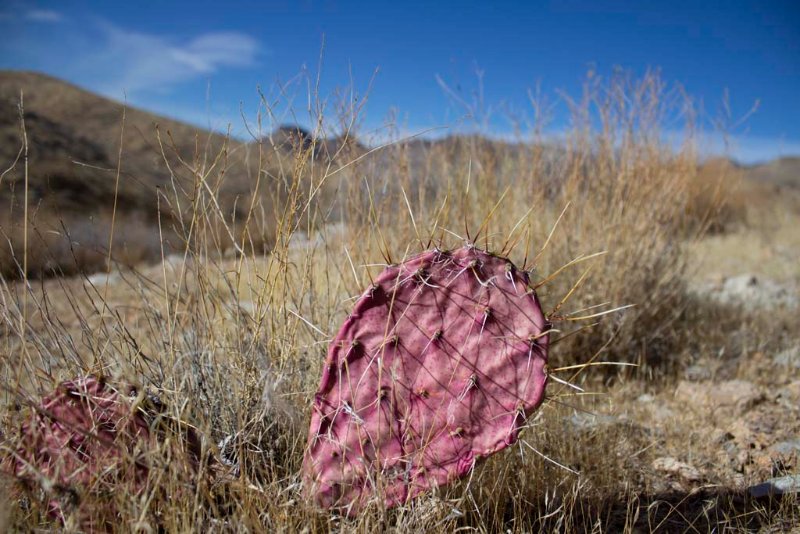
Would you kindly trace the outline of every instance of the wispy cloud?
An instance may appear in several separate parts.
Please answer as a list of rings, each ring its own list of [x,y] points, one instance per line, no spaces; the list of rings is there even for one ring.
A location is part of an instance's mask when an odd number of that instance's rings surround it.
[[[0,64],[13,67],[40,70],[74,81],[87,88],[119,100],[126,95],[133,102],[147,96],[169,95],[186,82],[211,80],[226,69],[245,69],[257,65],[264,51],[259,41],[247,34],[236,31],[207,31],[185,36],[132,29],[100,17],[83,12],[72,13],[68,16],[51,9],[26,9],[19,7],[9,12],[10,18],[0,20],[1,30],[8,38],[0,42]],[[45,24],[59,23],[57,34]]]
[[[253,38],[240,32],[208,32],[183,41],[159,35],[127,30],[103,21],[100,25],[102,43],[98,44],[97,51],[84,56],[83,62],[86,66],[91,65],[107,80],[98,88],[103,92],[119,98],[123,90],[128,93],[151,92],[166,93],[177,84],[199,78],[208,77],[224,68],[244,68],[254,66],[260,53],[260,44]]]
[[[64,18],[62,14],[54,10],[42,9],[31,9],[24,13],[25,19],[38,22],[54,23],[61,22]]]
[[[211,26],[192,34],[134,28],[79,9],[64,13],[52,10],[30,9],[14,0],[9,0],[10,4],[0,9],[0,32],[5,38],[0,40],[0,68],[22,69],[40,71],[67,80],[87,89],[119,101],[124,99],[131,105],[151,109],[165,115],[205,125],[223,126],[239,117],[240,97],[220,98],[216,81],[223,77],[251,74],[268,52],[259,40],[241,31],[220,31]]]

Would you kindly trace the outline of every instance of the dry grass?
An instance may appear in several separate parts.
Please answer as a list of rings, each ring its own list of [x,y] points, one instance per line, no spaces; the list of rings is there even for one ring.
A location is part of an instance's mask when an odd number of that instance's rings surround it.
[[[115,530],[314,531],[340,530],[511,531],[705,531],[798,523],[800,516],[792,502],[752,502],[738,490],[707,484],[696,490],[660,486],[648,467],[657,450],[674,449],[679,438],[630,421],[584,427],[576,422],[584,411],[616,412],[645,391],[665,391],[692,351],[718,346],[686,290],[686,245],[714,220],[715,201],[696,209],[691,190],[699,169],[691,141],[677,151],[664,143],[661,128],[678,103],[655,75],[640,80],[592,78],[573,107],[574,127],[558,150],[546,147],[542,138],[502,145],[467,136],[432,145],[403,139],[366,155],[351,152],[343,141],[338,158],[318,158],[314,145],[324,131],[325,117],[312,117],[319,127],[310,146],[299,145],[278,171],[260,172],[255,179],[281,203],[265,204],[254,194],[242,224],[232,224],[219,207],[212,184],[224,180],[224,166],[187,165],[183,170],[194,177],[194,202],[172,229],[182,244],[159,264],[120,269],[104,279],[79,277],[17,282],[3,280],[0,296],[3,450],[6,454],[20,446],[14,434],[31,401],[59,381],[92,371],[156,389],[174,417],[197,425],[212,453],[237,462],[236,470],[221,463],[194,476],[164,448],[155,450],[145,492],[135,497],[122,488],[110,494],[81,489],[66,525],[73,529],[82,513],[100,517],[113,500],[119,513],[110,526]],[[458,247],[466,241],[506,254],[530,271],[559,332],[551,358],[556,366],[597,359],[639,363],[639,370],[625,373],[581,372],[571,379],[596,392],[615,387],[601,400],[550,387],[549,401],[523,434],[524,443],[478,466],[470,479],[388,512],[376,504],[353,520],[313,508],[301,493],[299,474],[305,440],[307,407],[315,389],[327,345],[361,290],[384,265],[431,246]],[[45,505],[59,490],[38,485],[28,489],[8,481],[8,521],[18,529],[57,528]],[[337,113],[346,137],[354,135],[360,109],[344,105]],[[259,254],[251,220],[275,235],[270,255]],[[269,139],[252,148],[260,170],[269,167]],[[581,473],[577,476],[533,452],[533,448]],[[629,304],[636,306],[598,318],[586,317]],[[198,161],[198,154],[184,154],[184,161]],[[216,445],[230,435],[221,452]]]

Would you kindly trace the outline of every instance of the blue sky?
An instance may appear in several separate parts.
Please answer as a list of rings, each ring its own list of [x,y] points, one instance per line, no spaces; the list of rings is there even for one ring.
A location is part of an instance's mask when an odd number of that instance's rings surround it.
[[[608,76],[616,65],[639,76],[649,68],[660,68],[664,81],[680,83],[701,104],[705,126],[721,111],[724,91],[729,90],[732,122],[745,115],[758,101],[758,111],[732,130],[732,155],[749,162],[787,154],[800,154],[800,2],[647,2],[580,1],[546,2],[258,2],[60,2],[3,0],[0,4],[0,67],[42,71],[131,104],[197,124],[222,129],[232,121],[234,133],[243,134],[239,107],[252,119],[258,106],[257,86],[277,102],[282,84],[301,122],[307,122],[307,84],[314,83],[324,35],[324,49],[320,93],[327,96],[352,82],[360,96],[371,87],[362,129],[378,130],[394,108],[402,132],[415,132],[438,126],[462,127],[465,113],[443,89],[442,82],[465,100],[473,101],[481,79],[491,132],[500,135],[513,130],[507,115],[531,114],[526,90],[538,86],[554,105],[551,131],[566,127],[567,106],[558,101],[558,90],[577,95],[589,69]],[[292,121],[284,105],[277,108],[279,123]],[[719,146],[719,139],[710,135],[709,147]]]

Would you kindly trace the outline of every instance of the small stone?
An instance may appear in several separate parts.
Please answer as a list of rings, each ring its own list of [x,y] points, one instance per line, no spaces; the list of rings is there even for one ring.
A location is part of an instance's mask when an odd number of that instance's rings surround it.
[[[685,370],[684,375],[686,380],[694,382],[706,380],[710,379],[712,375],[710,370],[705,367],[697,365],[692,365]]]
[[[796,380],[787,385],[776,392],[776,396],[779,401],[783,401],[791,407],[796,408],[799,403],[800,405],[800,380]]]
[[[121,279],[120,273],[117,271],[112,271],[107,273],[96,273],[91,275],[86,278],[85,283],[87,285],[98,287],[106,285],[116,285]]]
[[[617,422],[617,418],[607,415],[592,414],[581,412],[577,412],[568,418],[568,422],[577,430],[582,431],[592,430],[599,427],[612,425]]]
[[[676,476],[688,482],[696,482],[701,480],[701,474],[694,466],[677,460],[671,457],[662,457],[653,461],[652,466],[655,470],[663,472],[669,475]]]
[[[651,417],[656,421],[663,421],[667,419],[673,418],[675,415],[674,411],[669,408],[665,403],[652,403],[647,406],[651,409],[650,410]]]
[[[239,310],[248,314],[255,317],[257,311],[257,307],[255,303],[250,300],[239,300],[238,305]],[[236,303],[233,304],[236,305]]]
[[[768,448],[770,455],[773,460],[791,460],[792,457],[800,456],[800,439],[793,440],[789,440],[776,443]]]
[[[765,398],[763,394],[753,383],[742,380],[733,380],[721,382],[700,382],[696,383],[683,380],[677,386],[675,396],[691,403],[698,407],[714,410],[719,409],[731,409],[736,413],[743,413]]]
[[[800,369],[800,346],[796,346],[782,351],[775,355],[773,358],[774,363],[781,366],[788,367],[796,369]]]
[[[800,493],[800,475],[789,475],[770,479],[760,484],[752,486],[748,490],[749,494],[755,498],[760,498],[770,496],[796,493]]]
[[[718,291],[710,293],[713,299],[726,304],[738,304],[758,308],[771,309],[783,307],[792,309],[798,307],[798,299],[792,287],[782,285],[772,280],[764,278],[759,278],[751,274],[743,274],[743,275],[727,278]]]

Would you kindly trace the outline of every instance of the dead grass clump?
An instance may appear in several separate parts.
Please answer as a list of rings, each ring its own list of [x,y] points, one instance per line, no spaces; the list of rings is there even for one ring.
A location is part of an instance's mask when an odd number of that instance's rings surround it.
[[[159,257],[162,250],[170,254],[180,247],[180,241],[170,227],[166,227],[159,236],[159,229],[143,214],[135,212],[118,214],[115,219],[115,236],[111,243],[112,253],[108,252],[112,213],[104,209],[91,213],[66,213],[59,217],[54,217],[49,214],[36,215],[31,218],[27,231],[27,253],[23,254],[26,236],[23,224],[16,217],[0,218],[0,275],[7,279],[38,279],[79,274],[90,274],[100,271],[132,267]],[[24,265],[28,271],[23,275]]]
[[[743,169],[728,159],[716,158],[702,162],[698,167],[698,171],[688,183],[687,212],[689,231],[703,233],[716,234],[727,233],[740,229],[749,223],[749,198],[754,192],[744,181]]]

